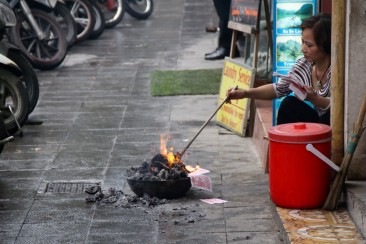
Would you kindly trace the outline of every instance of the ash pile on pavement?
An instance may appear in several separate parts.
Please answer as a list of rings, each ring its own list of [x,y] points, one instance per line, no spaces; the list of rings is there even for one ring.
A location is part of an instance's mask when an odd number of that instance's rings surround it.
[[[145,181],[152,181],[173,180],[177,180],[187,178],[189,173],[184,164],[180,161],[173,163],[170,167],[166,157],[161,154],[157,154],[151,159],[150,163],[146,161],[142,163],[140,167],[132,167],[126,171],[126,176],[131,179]]]
[[[197,203],[193,205],[192,204],[186,205],[181,204],[172,208],[161,212],[160,216],[160,220],[164,222],[172,222],[172,224],[177,225],[183,225],[187,223],[193,223],[201,221],[206,217],[206,214],[201,211],[203,210],[199,210],[200,205]]]
[[[161,205],[166,203],[166,199],[159,199],[155,197],[151,197],[146,194],[141,198],[135,195],[131,195],[125,194],[121,190],[117,190],[114,188],[110,188],[107,192],[103,192],[99,183],[98,185],[91,186],[85,189],[85,193],[89,194],[84,201],[91,203],[97,203],[101,205],[111,205],[115,207],[122,208],[126,208],[145,207],[147,208]]]
[[[206,214],[199,210],[199,203],[184,205],[182,204],[176,205],[176,201],[172,200],[173,207],[168,205],[167,206],[168,200],[164,199],[159,199],[155,197],[150,197],[146,194],[142,198],[135,195],[132,196],[124,193],[120,190],[116,190],[115,188],[111,188],[106,192],[102,191],[100,184],[98,184],[86,188],[85,191],[89,196],[84,200],[89,203],[96,203],[103,206],[112,206],[118,208],[123,208],[127,209],[134,208],[139,208],[144,209],[145,213],[154,215],[158,214],[158,219],[151,219],[151,221],[169,222],[175,225],[181,225],[198,222],[205,218]],[[154,211],[148,213],[147,209]],[[159,208],[163,205],[167,207]],[[150,220],[150,217],[146,218]]]

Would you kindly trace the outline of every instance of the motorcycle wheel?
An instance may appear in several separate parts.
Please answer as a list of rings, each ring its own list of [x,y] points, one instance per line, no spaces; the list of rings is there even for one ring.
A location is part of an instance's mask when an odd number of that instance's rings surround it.
[[[18,77],[4,68],[0,67],[0,109],[2,113],[4,120],[5,125],[7,132],[11,135],[18,131],[17,120],[20,127],[24,125],[28,117],[29,105],[29,100],[27,92],[25,88],[21,82],[20,82]],[[10,111],[9,106],[10,106],[15,116],[16,120],[15,120]]]
[[[101,10],[105,18],[105,28],[112,28],[121,22],[125,13],[126,9],[124,0],[97,0],[96,3]]]
[[[33,111],[37,104],[39,97],[39,85],[38,78],[32,66],[24,54],[19,50],[14,50],[10,49],[7,56],[10,59],[20,68],[23,74],[21,77],[19,77],[21,81],[25,87],[27,91],[29,99],[29,110],[28,114],[29,114]]]
[[[27,54],[33,67],[44,70],[50,70],[60,65],[63,61],[66,55],[67,49],[67,43],[63,32],[56,20],[50,15],[43,11],[36,9],[32,9],[32,14],[36,22],[45,34],[45,38],[41,40],[38,38],[35,31],[29,22],[27,18],[23,13],[19,13],[16,25],[12,28],[11,41]]]
[[[153,0],[124,0],[126,4],[126,11],[133,17],[137,19],[142,20],[146,19],[152,14],[154,5],[153,2]]]
[[[104,32],[105,26],[105,19],[103,13],[93,0],[91,3],[94,15],[96,19],[94,27],[92,33],[89,35],[88,39],[96,39]]]
[[[67,43],[68,48],[69,48],[76,42],[77,34],[77,25],[74,18],[73,17],[68,9],[64,4],[59,1],[58,1],[55,7],[53,12],[55,16],[57,21],[61,27],[64,32]]]
[[[77,25],[77,33],[76,42],[74,43],[79,43],[85,40],[89,37],[93,30],[95,23],[95,18],[91,4],[88,0],[64,0],[66,6],[70,12],[74,19]]]

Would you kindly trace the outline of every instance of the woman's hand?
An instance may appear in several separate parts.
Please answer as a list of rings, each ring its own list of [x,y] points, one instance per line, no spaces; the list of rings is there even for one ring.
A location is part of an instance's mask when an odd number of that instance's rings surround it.
[[[244,98],[245,90],[243,89],[239,89],[229,88],[226,93],[226,95],[228,98],[227,103],[230,103],[230,100],[235,99],[240,99]]]
[[[314,89],[313,87],[308,86],[304,85],[304,87],[307,93],[306,100],[312,102],[313,104],[316,99],[317,99],[318,95]]]
[[[312,104],[323,110],[325,110],[329,109],[330,105],[330,98],[321,96],[317,94],[317,93],[313,88],[308,86],[304,86],[305,90],[307,91],[307,95],[306,100],[310,101]]]

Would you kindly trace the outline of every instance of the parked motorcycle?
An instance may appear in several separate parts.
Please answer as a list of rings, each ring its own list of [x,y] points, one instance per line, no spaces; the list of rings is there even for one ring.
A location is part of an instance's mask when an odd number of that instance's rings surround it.
[[[90,1],[93,11],[96,21],[92,32],[88,38],[89,39],[96,39],[104,32],[105,26],[105,18],[103,13],[99,6],[97,5],[97,1],[95,0],[90,0]]]
[[[6,30],[12,26],[14,26],[16,21],[16,17],[6,0],[0,0],[0,12],[5,16],[6,11],[9,20],[5,21],[3,16],[3,23],[6,22],[5,26],[0,27],[0,53],[2,54],[11,60],[18,66],[21,71],[19,78],[25,87],[27,91],[29,98],[29,114],[33,111],[38,101],[39,95],[39,84],[37,76],[32,67],[26,55],[17,47],[3,40]]]
[[[98,5],[102,11],[105,17],[105,22],[106,28],[111,28],[117,25],[123,18],[125,11],[133,17],[140,20],[146,19],[152,14],[154,5],[152,0],[97,0]]]
[[[9,37],[10,41],[24,51],[28,56],[33,67],[40,69],[47,70],[52,69],[60,65],[63,61],[66,55],[67,49],[67,42],[63,31],[54,17],[42,9],[47,5],[51,12],[57,3],[57,0],[40,0],[45,4],[39,4],[39,2],[32,0],[11,0],[10,4],[14,11],[17,17],[17,23],[11,30],[9,33]],[[29,6],[37,6],[32,8]]]
[[[154,6],[153,1],[154,0],[123,0],[125,1],[126,9],[127,13],[129,14],[133,17],[140,20],[146,19],[152,14]]]
[[[6,61],[6,57],[0,54],[0,63],[6,65],[5,67],[0,67],[0,110],[3,116],[6,129],[9,134],[13,135],[18,132],[21,132],[21,127],[24,125],[28,118],[29,104],[29,100],[27,92],[25,88],[18,78],[16,74],[12,73],[16,70],[10,71],[8,67],[12,65]],[[17,71],[20,72],[20,70]]]
[[[96,3],[102,11],[105,18],[105,28],[111,28],[115,26],[120,23],[123,18],[125,11],[126,11],[125,2],[124,0],[96,0]]]
[[[77,25],[77,33],[76,43],[79,43],[85,40],[90,36],[93,31],[95,24],[96,19],[94,14],[93,12],[93,8],[91,4],[88,0],[64,0],[66,6],[70,12],[75,21]]]
[[[19,77],[23,75],[21,69],[10,59],[2,54],[0,54],[0,111],[1,117],[4,121],[4,124],[7,132],[11,135],[17,132],[21,133],[21,127],[27,120],[29,112],[29,99],[27,91]],[[0,1],[0,33],[2,34],[4,29],[12,26],[16,24],[16,19],[14,13],[5,2]],[[1,142],[3,138],[0,135]]]
[[[25,88],[28,94],[29,100],[29,107],[28,114],[30,114],[35,108],[38,102],[39,96],[39,85],[38,78],[32,66],[25,55],[21,50],[14,46],[8,43],[0,42],[0,53],[8,58],[16,64],[21,71],[18,73],[18,77]]]
[[[64,1],[62,0],[57,0],[57,2],[53,10],[53,14],[55,15],[57,21],[64,32],[67,43],[67,47],[69,48],[75,44],[77,37],[78,32],[77,29],[77,25],[75,20],[66,6]]]

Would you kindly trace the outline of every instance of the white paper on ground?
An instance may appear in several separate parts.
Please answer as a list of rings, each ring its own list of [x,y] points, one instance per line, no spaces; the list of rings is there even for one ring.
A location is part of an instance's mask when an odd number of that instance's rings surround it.
[[[202,201],[209,204],[213,204],[224,203],[228,201],[216,198],[211,198],[213,199],[199,199]]]
[[[188,176],[202,175],[203,174],[208,173],[211,171],[201,168],[198,169],[188,174]]]

